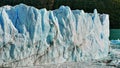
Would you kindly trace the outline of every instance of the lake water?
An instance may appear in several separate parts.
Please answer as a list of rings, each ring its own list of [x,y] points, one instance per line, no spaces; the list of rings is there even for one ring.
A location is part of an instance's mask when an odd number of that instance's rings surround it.
[[[120,29],[110,29],[110,38],[109,36],[110,40],[115,40],[120,39]]]

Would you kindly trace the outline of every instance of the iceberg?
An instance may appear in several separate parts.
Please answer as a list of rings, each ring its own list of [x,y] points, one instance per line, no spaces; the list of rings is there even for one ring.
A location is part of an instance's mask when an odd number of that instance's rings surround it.
[[[86,13],[82,10],[72,10],[67,6],[62,6],[58,9],[54,10],[49,10],[48,12],[45,8],[41,9],[38,9],[34,7],[25,5],[24,4],[20,4],[13,7],[11,6],[6,6],[0,7],[0,66],[24,66],[44,64],[60,63],[69,62],[89,61],[91,61],[105,57],[108,55],[110,42],[109,41],[109,15],[107,14],[99,14],[96,9],[95,9],[93,13]]]
[[[111,40],[111,46],[112,44],[115,45],[120,45],[120,40],[119,39],[117,40]]]

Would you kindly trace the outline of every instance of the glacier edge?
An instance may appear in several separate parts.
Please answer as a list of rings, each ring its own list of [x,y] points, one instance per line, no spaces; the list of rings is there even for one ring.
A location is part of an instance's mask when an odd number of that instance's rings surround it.
[[[101,58],[106,57],[109,51],[109,15],[105,14],[99,14],[96,9],[95,11],[94,9],[94,13],[86,13],[82,10],[72,10],[67,6],[62,6],[58,9],[52,11],[52,10],[47,11],[46,9],[40,9],[40,10],[33,7],[22,4],[12,7],[8,6],[0,7],[0,65],[14,66],[14,65],[18,66],[35,65],[43,64],[48,63],[58,63],[69,62],[86,61],[90,61]]]

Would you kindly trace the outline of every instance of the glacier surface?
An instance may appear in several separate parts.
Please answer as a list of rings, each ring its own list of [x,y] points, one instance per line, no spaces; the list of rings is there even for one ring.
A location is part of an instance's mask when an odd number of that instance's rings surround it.
[[[0,65],[3,66],[19,66],[36,65],[50,63],[56,63],[71,62],[86,61],[90,61],[102,58],[108,55],[109,49],[109,15],[105,14],[99,14],[95,8],[94,13],[86,13],[82,10],[72,10],[67,6],[61,6],[59,9],[46,11],[48,10],[44,9],[40,9],[40,10],[33,7],[22,4],[13,7],[11,6],[6,6],[0,7]]]

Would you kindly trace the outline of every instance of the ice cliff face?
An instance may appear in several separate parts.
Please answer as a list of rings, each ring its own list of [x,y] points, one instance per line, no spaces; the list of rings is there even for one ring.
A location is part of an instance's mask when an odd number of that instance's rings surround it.
[[[82,10],[73,10],[73,11],[67,6],[62,6],[58,9],[52,11],[48,11],[45,9],[40,9],[40,10],[33,7],[27,6],[23,4],[18,5],[13,7],[9,6],[5,6],[0,8],[0,65],[5,65],[12,66],[14,65],[19,66],[32,65],[36,65],[48,63],[60,63],[64,62],[83,61],[89,61],[107,56],[109,49],[109,15],[105,14],[98,14],[96,9],[95,11],[94,9],[94,13],[86,13]]]

